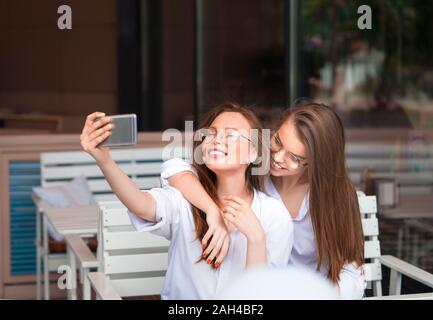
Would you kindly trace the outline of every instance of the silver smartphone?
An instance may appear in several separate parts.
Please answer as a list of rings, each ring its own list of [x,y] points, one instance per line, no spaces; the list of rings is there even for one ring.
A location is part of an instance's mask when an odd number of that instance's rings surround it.
[[[111,120],[111,122],[114,126],[111,132],[111,135],[101,143],[97,146],[112,147],[135,145],[137,142],[137,123],[136,114],[122,114],[120,115],[116,115],[108,116]],[[99,117],[94,120],[98,121]]]

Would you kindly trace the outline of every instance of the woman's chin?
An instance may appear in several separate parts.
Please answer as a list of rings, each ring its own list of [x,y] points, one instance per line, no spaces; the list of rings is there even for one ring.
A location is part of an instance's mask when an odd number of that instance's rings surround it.
[[[241,169],[242,166],[239,164],[232,164],[225,162],[227,161],[222,161],[219,159],[206,159],[205,162],[206,167],[212,171],[216,173],[216,172],[231,171],[239,169]]]

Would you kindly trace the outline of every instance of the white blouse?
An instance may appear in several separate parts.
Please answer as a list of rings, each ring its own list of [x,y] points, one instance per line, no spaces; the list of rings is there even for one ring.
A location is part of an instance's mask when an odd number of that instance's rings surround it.
[[[316,244],[315,237],[311,220],[309,213],[309,194],[307,193],[303,200],[297,217],[293,221],[294,232],[293,247],[288,264],[296,267],[316,270],[317,264]],[[340,274],[340,279],[339,283],[340,295],[342,299],[359,299],[363,297],[366,284],[362,266],[358,267],[355,263],[345,264]],[[168,178],[182,171],[190,171],[196,174],[194,168],[187,162],[179,158],[175,158],[167,161],[162,164],[162,169],[161,178],[164,185],[168,185]],[[265,179],[265,191],[272,197],[276,199],[283,205],[281,197],[272,182],[269,176]],[[326,278],[327,270],[326,265],[320,269],[320,273]],[[286,207],[284,206],[286,214],[291,217]]]
[[[291,256],[288,264],[297,267],[306,267],[312,270],[316,270],[317,264],[317,258],[315,237],[311,219],[309,212],[309,193],[307,193],[304,198],[300,207],[297,217],[293,219],[294,227],[294,242]],[[355,263],[344,265],[340,275],[339,287],[341,298],[346,299],[362,299],[366,285],[365,278],[362,271],[362,267],[358,268]],[[283,200],[273,184],[271,179],[267,176],[265,183],[265,190],[269,195],[283,203]],[[322,265],[320,272],[324,277],[327,277],[327,267]]]
[[[229,284],[245,271],[247,247],[247,239],[239,230],[235,229],[231,232],[231,244],[227,255],[218,269],[214,269],[204,261],[197,263],[202,253],[201,242],[196,239],[195,225],[191,206],[177,189],[167,186],[163,188],[155,188],[147,191],[156,199],[156,223],[144,220],[128,210],[132,223],[137,231],[150,231],[155,234],[160,235],[170,240],[168,256],[168,267],[161,296],[162,299],[211,299],[215,297]],[[287,216],[285,209],[279,202],[259,191],[255,191],[251,208],[257,216],[263,227],[266,239],[268,265],[277,268],[285,267],[289,258],[293,243],[293,223]]]

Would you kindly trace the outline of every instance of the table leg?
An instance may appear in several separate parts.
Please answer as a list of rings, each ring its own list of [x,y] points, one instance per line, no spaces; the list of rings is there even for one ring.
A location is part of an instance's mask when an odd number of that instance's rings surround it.
[[[409,261],[411,253],[412,248],[411,247],[412,241],[411,230],[410,226],[406,225],[405,224],[404,232],[404,236],[403,236],[405,240],[404,251],[404,258],[408,261]]]
[[[402,259],[402,255],[403,239],[403,234],[404,222],[403,222],[399,225],[398,229],[397,250],[397,257],[400,259]]]
[[[44,213],[43,218],[43,248],[44,248],[43,252],[44,258],[43,256],[44,266],[44,297],[45,301],[50,299],[50,295],[49,288],[50,290],[49,272],[49,252],[48,241],[49,243],[48,236],[48,223],[47,218]]]
[[[416,266],[418,265],[419,251],[419,234],[417,231],[414,235],[413,239],[412,257],[412,261],[411,263]]]
[[[77,300],[77,295],[76,291],[77,283],[76,270],[77,272],[76,262],[74,254],[71,249],[67,245],[67,257],[68,263],[70,270],[70,277],[66,278],[68,279],[67,284],[68,296],[68,300]]]
[[[80,271],[79,270],[80,276],[80,283],[83,284],[84,282],[84,278],[85,276],[84,271],[85,267],[84,269],[81,265],[79,269]]]
[[[40,211],[36,209],[36,238],[35,242],[36,246],[36,300],[40,300],[41,298],[41,246],[42,242],[41,235]]]
[[[90,282],[87,276],[89,269],[87,268],[83,268],[82,270],[84,279],[83,280],[83,300],[90,300],[91,298],[91,293]]]
[[[400,295],[401,293],[402,274],[395,270],[391,270],[390,278],[389,295]]]

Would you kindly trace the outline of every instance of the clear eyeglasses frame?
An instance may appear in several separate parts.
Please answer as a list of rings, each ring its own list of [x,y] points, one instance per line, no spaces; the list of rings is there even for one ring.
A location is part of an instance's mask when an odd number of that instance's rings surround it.
[[[305,159],[298,156],[289,151],[283,149],[283,146],[279,137],[278,132],[271,133],[270,148],[272,154],[279,154],[280,152],[284,152],[283,157],[284,161],[287,166],[288,169],[295,170],[308,166],[308,164]]]
[[[219,133],[222,133],[224,138],[224,142],[228,145],[232,145],[236,143],[241,137],[251,142],[252,142],[252,140],[242,134],[239,130],[232,128],[217,129],[217,128],[210,127],[208,128],[203,128],[199,129],[197,133],[200,140],[204,143],[210,143],[212,142],[218,137]]]

